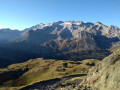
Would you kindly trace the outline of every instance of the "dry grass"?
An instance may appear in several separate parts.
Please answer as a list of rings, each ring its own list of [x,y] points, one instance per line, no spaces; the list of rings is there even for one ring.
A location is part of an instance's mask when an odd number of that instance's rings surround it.
[[[82,74],[87,73],[87,72],[91,66],[86,64],[89,63],[95,63],[95,64],[99,62],[98,60],[93,60],[92,58],[92,60],[76,61],[66,61],[62,60],[58,61],[52,60],[45,60],[41,58],[39,58],[32,60],[32,59],[28,61],[23,63],[13,64],[9,66],[7,67],[9,68],[0,69],[0,74],[5,73],[3,72],[14,71],[23,70],[23,72],[26,68],[29,69],[17,78],[15,79],[11,79],[4,82],[3,81],[3,85],[0,89],[1,90],[7,89],[7,87],[6,87],[7,85],[10,89],[14,90],[14,89],[16,90],[20,88],[25,86],[34,84],[34,83],[42,81],[56,78],[60,78],[66,76],[77,74]]]

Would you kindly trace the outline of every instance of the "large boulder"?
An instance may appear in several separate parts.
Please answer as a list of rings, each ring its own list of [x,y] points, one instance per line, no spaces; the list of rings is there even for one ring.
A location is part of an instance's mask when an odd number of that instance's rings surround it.
[[[90,69],[86,79],[81,83],[81,85],[85,85],[85,87],[87,87],[91,90],[91,89],[94,90],[120,90],[120,50],[116,50],[118,51],[112,53],[112,54],[107,57],[103,59],[104,60],[97,65],[98,66],[93,67]]]

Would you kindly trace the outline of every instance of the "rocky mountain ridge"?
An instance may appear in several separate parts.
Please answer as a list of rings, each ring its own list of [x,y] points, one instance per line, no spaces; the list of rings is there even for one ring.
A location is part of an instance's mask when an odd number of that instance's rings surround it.
[[[64,21],[58,21],[60,22],[55,22],[51,24],[39,24],[30,28],[27,29],[20,32],[20,36],[18,35],[17,34],[17,38],[11,39],[10,42],[2,46],[1,44],[0,48],[2,49],[0,58],[4,61],[9,60],[11,64],[13,63],[25,61],[32,58],[36,58],[41,57],[49,59],[58,59],[71,60],[75,60],[92,59],[90,58],[99,59],[103,59],[103,58],[111,53],[111,49],[113,50],[120,46],[119,41],[120,30],[118,27],[114,26],[106,26],[99,22],[93,23],[87,22],[89,23],[85,23],[81,21],[68,21],[62,22]],[[9,52],[10,54],[7,53]]]

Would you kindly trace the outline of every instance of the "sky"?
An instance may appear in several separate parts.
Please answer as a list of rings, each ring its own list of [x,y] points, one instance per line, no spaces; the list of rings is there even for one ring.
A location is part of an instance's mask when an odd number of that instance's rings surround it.
[[[110,25],[114,25],[120,27],[120,0],[0,0],[0,28],[7,28],[23,30],[23,29],[31,27],[38,24],[42,23],[46,24],[55,22],[60,21],[77,21],[90,22],[94,23],[96,22],[100,22],[108,26]]]

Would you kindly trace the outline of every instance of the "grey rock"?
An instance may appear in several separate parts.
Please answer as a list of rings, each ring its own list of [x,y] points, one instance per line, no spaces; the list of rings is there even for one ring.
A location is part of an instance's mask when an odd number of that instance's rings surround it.
[[[109,57],[104,58],[102,62],[101,62],[96,66],[90,69],[86,79],[81,83],[83,83],[88,87],[89,87],[94,90],[119,90],[120,88],[120,50],[117,50],[117,51],[108,56]]]

